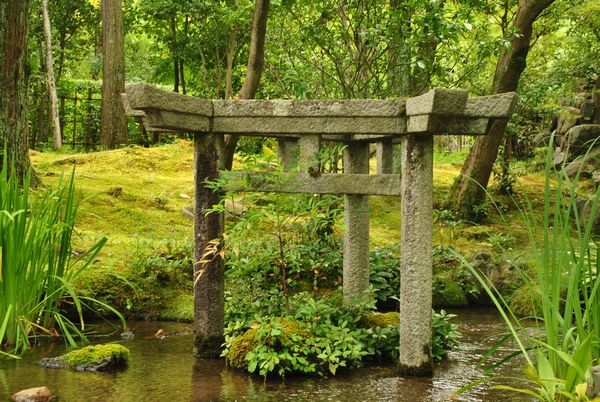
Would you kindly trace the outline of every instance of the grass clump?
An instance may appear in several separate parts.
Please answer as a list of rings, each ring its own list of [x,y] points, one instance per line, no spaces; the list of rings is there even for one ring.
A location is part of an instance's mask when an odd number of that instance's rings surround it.
[[[61,179],[56,186],[34,193],[31,188],[31,172],[27,173],[22,182],[16,175],[9,175],[9,162],[3,164],[0,174],[0,318],[0,353],[14,357],[28,349],[32,338],[40,336],[63,336],[68,343],[74,346],[76,336],[85,340],[83,310],[91,300],[77,295],[73,283],[85,269],[89,267],[106,242],[106,238],[101,238],[86,251],[73,250],[72,241],[79,201],[75,193],[74,174],[65,185]],[[64,314],[63,307],[67,302],[73,305],[79,322],[73,322]],[[98,303],[104,307],[110,309],[120,317],[116,311],[104,303]],[[4,160],[8,161],[5,153]]]

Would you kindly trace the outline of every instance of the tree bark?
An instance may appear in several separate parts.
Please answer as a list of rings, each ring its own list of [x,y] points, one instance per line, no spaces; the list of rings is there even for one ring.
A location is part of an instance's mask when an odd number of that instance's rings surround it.
[[[29,0],[5,0],[0,3],[0,146],[4,151],[0,155],[0,165],[6,162],[3,155],[6,151],[9,162],[15,167],[11,174],[25,175],[31,166],[28,151],[28,112],[27,108],[28,82],[27,70],[28,58],[28,24]],[[32,179],[33,185],[37,184],[39,181],[35,175]]]
[[[119,144],[126,143],[126,124],[124,108],[121,95],[125,90],[125,74],[123,30],[123,15],[121,7],[121,0],[102,0],[102,28],[103,72],[102,99],[101,124],[101,143],[111,149],[116,148]]]
[[[58,102],[55,77],[54,76],[52,45],[52,37],[50,20],[48,10],[48,0],[42,0],[41,4],[43,19],[45,44],[46,50],[46,68],[48,88],[50,103],[51,122],[53,131],[53,149],[58,150],[62,148],[62,142],[61,127],[58,109]]]
[[[460,175],[456,180],[451,190],[450,199],[451,206],[462,216],[468,219],[479,220],[480,216],[476,213],[476,206],[481,204],[485,199],[486,190],[498,153],[499,147],[503,140],[507,124],[507,120],[497,120],[492,123],[486,136],[477,137],[464,164]],[[518,34],[513,35],[510,48],[503,47],[497,62],[492,91],[493,95],[517,90],[520,77],[526,66],[526,59],[529,51],[533,28],[533,24],[544,10],[552,4],[555,0],[521,0],[513,21],[513,27]]]
[[[270,0],[255,0],[250,49],[248,59],[246,76],[242,87],[239,94],[239,99],[253,99],[256,94],[262,73],[264,69],[264,61],[265,41],[267,29],[268,12],[269,8]],[[233,157],[237,143],[239,139],[239,135],[226,135],[223,155],[224,159],[223,168],[230,170],[233,162]]]
[[[596,77],[595,86],[593,92],[593,99],[595,108],[594,123],[595,124],[600,124],[600,75]]]

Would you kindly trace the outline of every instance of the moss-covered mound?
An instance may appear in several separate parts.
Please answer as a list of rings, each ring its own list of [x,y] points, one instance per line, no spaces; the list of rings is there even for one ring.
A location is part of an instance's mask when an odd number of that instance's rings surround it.
[[[245,369],[247,368],[249,363],[246,359],[247,354],[254,350],[256,346],[261,343],[260,338],[259,328],[251,328],[244,333],[235,337],[225,357],[227,362],[231,367]],[[294,336],[307,336],[307,332],[302,327],[300,323],[294,320],[283,318],[279,318],[275,320],[281,327],[282,335],[278,342],[286,342],[286,340]]]
[[[360,322],[361,326],[366,328],[381,327],[395,326],[399,325],[400,321],[400,314],[397,312],[389,312],[385,313],[375,312],[369,312],[364,315]]]
[[[127,348],[119,344],[98,344],[71,351],[65,355],[54,358],[47,358],[39,361],[40,367],[53,368],[62,368],[73,369],[79,371],[108,371],[120,369],[126,367],[129,361],[130,353]]]
[[[511,310],[517,315],[523,317],[531,317],[538,316],[541,311],[541,296],[540,291],[537,285],[526,284],[514,292],[511,299],[510,306]]]
[[[433,307],[461,307],[468,306],[469,302],[466,295],[459,282],[448,275],[443,274],[434,277],[433,282]]]

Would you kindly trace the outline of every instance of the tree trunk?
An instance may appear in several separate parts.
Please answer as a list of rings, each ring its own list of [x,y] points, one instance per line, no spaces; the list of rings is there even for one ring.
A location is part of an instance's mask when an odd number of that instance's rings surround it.
[[[119,144],[126,143],[126,124],[124,108],[121,96],[125,91],[125,74],[123,30],[123,15],[121,7],[121,0],[102,0],[102,26],[103,74],[102,97],[101,126],[101,143],[111,149],[116,148]]]
[[[62,141],[61,128],[58,110],[58,103],[55,78],[54,75],[52,45],[52,37],[50,21],[48,10],[48,0],[42,0],[41,4],[43,19],[45,44],[46,50],[46,67],[48,88],[50,103],[51,120],[53,132],[53,149],[58,150],[62,148]]]
[[[507,124],[507,120],[497,120],[492,123],[486,136],[477,137],[463,166],[461,174],[456,180],[452,188],[449,201],[457,212],[466,219],[480,220],[475,207],[483,202],[493,166],[497,158],[499,147],[502,142]],[[498,94],[517,90],[520,77],[526,66],[526,60],[530,46],[533,24],[542,12],[554,2],[554,0],[521,0],[514,18],[513,27],[518,34],[513,35],[511,46],[507,49],[503,47],[497,62],[492,93]]]
[[[251,99],[255,97],[264,67],[264,58],[265,42],[267,27],[268,13],[270,0],[255,0],[250,49],[248,59],[246,76],[242,87],[239,94],[239,99]],[[225,169],[231,169],[233,161],[233,157],[237,143],[239,139],[239,135],[227,135],[225,139],[225,143],[223,155],[224,161],[223,165]]]
[[[0,145],[4,151],[0,156],[0,164],[6,163],[3,156],[5,151],[14,169],[10,174],[17,174],[22,177],[30,167],[30,161],[28,151],[28,113],[27,106],[28,84],[27,70],[28,58],[27,52],[28,46],[28,22],[29,0],[5,0],[0,3]],[[39,180],[35,176],[32,180],[33,184],[37,184]]]
[[[595,85],[593,93],[593,99],[595,107],[594,124],[600,124],[600,75],[598,75],[595,82]]]

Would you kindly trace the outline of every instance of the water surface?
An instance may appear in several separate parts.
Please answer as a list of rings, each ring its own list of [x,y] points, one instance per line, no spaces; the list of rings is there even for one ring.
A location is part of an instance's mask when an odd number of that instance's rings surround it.
[[[192,334],[170,336],[164,339],[157,339],[152,336],[159,328],[169,332],[189,332],[189,325],[169,322],[128,322],[136,337],[130,340],[123,340],[117,337],[97,341],[118,340],[131,350],[131,363],[128,369],[114,374],[103,374],[39,368],[36,363],[40,358],[57,356],[66,352],[62,344],[41,345],[18,361],[0,360],[0,400],[9,400],[11,394],[25,388],[47,386],[60,402],[95,401],[101,402],[174,401],[435,401],[443,400],[463,385],[483,377],[476,365],[490,341],[482,342],[486,338],[498,335],[505,330],[498,314],[491,309],[466,309],[455,311],[463,336],[460,347],[450,353],[448,361],[436,366],[435,374],[429,378],[401,377],[393,365],[377,365],[345,372],[331,378],[307,378],[265,381],[260,377],[247,375],[237,370],[227,368],[222,360],[198,360],[191,354]],[[501,394],[486,387],[477,387],[457,400],[474,401],[522,400],[521,396]],[[502,367],[502,374],[518,374],[518,361]]]

